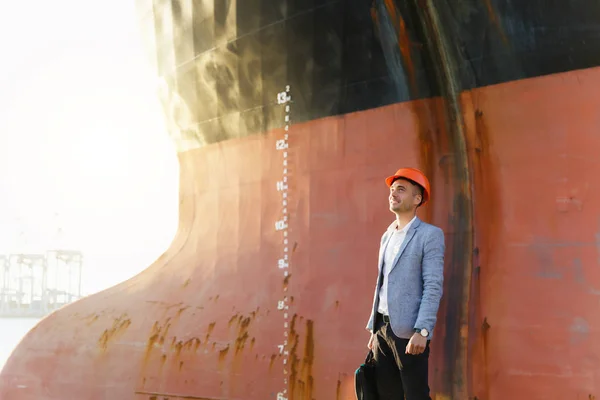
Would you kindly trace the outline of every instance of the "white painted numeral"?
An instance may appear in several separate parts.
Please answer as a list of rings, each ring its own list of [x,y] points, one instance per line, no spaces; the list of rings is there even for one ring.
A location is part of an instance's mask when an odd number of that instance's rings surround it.
[[[287,223],[285,221],[281,220],[280,220],[276,222],[275,225],[276,230],[279,231],[287,228]]]
[[[280,393],[277,393],[277,400],[287,400],[287,399],[282,392],[278,392]]]
[[[289,187],[282,181],[278,181],[277,184],[277,190],[280,191],[285,190]]]
[[[283,259],[279,259],[278,262],[278,267],[281,269],[288,268],[289,264]]]
[[[276,141],[276,149],[279,150],[280,150],[288,148],[288,145],[284,139],[281,139]]]
[[[284,104],[290,101],[291,100],[291,96],[286,92],[279,92],[277,96],[277,100],[278,104]]]
[[[285,305],[283,300],[279,301],[278,302],[278,310],[280,310],[284,309]]]
[[[283,353],[284,345],[278,345],[280,352],[281,355]]]

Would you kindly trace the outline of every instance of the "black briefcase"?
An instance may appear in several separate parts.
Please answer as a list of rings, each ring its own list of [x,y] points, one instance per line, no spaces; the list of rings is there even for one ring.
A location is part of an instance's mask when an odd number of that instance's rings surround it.
[[[357,400],[376,400],[378,399],[375,380],[375,364],[372,350],[369,352],[364,363],[359,366],[355,372],[355,388]]]

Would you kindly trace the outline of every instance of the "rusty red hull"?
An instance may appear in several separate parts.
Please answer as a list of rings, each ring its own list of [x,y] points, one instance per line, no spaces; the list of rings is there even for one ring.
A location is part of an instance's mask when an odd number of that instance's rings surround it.
[[[583,67],[467,87],[460,76],[443,30],[444,14],[431,9],[405,10],[394,2],[376,2],[367,17],[369,24],[380,27],[378,45],[386,49],[385,29],[394,29],[405,85],[398,85],[392,58],[381,56],[391,78],[381,93],[395,92],[387,105],[346,92],[354,103],[333,107],[316,95],[318,68],[312,69],[312,87],[295,78],[295,65],[287,64],[291,101],[277,104],[278,92],[286,91],[286,79],[278,74],[277,52],[269,53],[271,35],[258,40],[263,68],[273,65],[272,80],[263,78],[259,96],[243,84],[242,64],[238,64],[238,98],[227,91],[226,75],[215,73],[213,86],[199,78],[186,82],[187,67],[179,63],[181,75],[163,73],[172,107],[174,94],[187,105],[190,120],[174,119],[172,127],[180,158],[180,228],[170,249],[144,272],[130,280],[71,305],[47,317],[25,337],[0,374],[0,398],[13,400],[82,398],[89,399],[354,399],[353,372],[366,355],[366,326],[376,274],[378,239],[393,217],[386,207],[387,189],[382,179],[403,164],[420,167],[428,173],[433,187],[433,199],[418,216],[443,228],[446,234],[445,290],[432,352],[430,374],[434,399],[591,399],[600,394],[600,379],[597,308],[600,294],[599,245],[600,197],[598,120],[600,69]],[[420,26],[431,58],[445,61],[436,78],[420,76],[418,47],[409,36]],[[500,45],[512,42],[492,2],[482,2]],[[214,40],[243,34],[213,27]],[[156,44],[159,71],[167,65],[166,51]],[[430,95],[420,96],[422,82],[433,82]],[[176,57],[193,49],[166,46]],[[198,68],[211,64],[200,55],[194,65]],[[171,9],[185,16],[187,2]],[[225,112],[236,98],[237,114]],[[253,101],[264,105],[259,114],[252,110]],[[164,15],[157,1],[152,15]],[[173,31],[173,43],[184,43]]]

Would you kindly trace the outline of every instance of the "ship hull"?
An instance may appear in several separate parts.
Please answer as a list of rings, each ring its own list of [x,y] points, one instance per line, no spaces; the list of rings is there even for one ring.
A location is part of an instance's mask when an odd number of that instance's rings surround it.
[[[426,171],[432,183],[432,201],[418,212],[420,218],[443,228],[446,240],[444,293],[431,348],[430,377],[433,399],[542,399],[591,398],[598,395],[599,321],[595,318],[600,288],[598,265],[599,208],[598,119],[600,72],[586,52],[599,49],[591,42],[554,70],[527,57],[509,57],[495,74],[491,65],[470,74],[459,68],[465,60],[447,39],[466,36],[445,15],[458,9],[409,8],[387,1],[353,8],[332,21],[338,2],[292,11],[293,2],[285,2],[287,17],[281,18],[264,2],[227,3],[238,12],[202,8],[193,2],[157,3],[139,13],[152,23],[151,46],[163,84],[162,95],[180,160],[180,227],[170,249],[145,271],[130,280],[52,313],[26,336],[0,373],[0,398],[23,400],[78,398],[95,399],[354,399],[354,371],[365,358],[368,335],[365,329],[377,276],[378,239],[391,221],[384,178],[401,166],[417,166]],[[500,58],[500,50],[513,43],[508,19],[495,10],[508,2],[482,4],[487,13],[489,63]],[[326,22],[334,26],[346,26],[344,45],[371,49],[365,53],[322,53],[335,41],[318,33]],[[310,56],[301,68],[284,43],[295,44]],[[237,74],[223,74],[223,67],[235,68]],[[478,25],[464,23],[474,34]],[[355,54],[350,61],[339,54]]]

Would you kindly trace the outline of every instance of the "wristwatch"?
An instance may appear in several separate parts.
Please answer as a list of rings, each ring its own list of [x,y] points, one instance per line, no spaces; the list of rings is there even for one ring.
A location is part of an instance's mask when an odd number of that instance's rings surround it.
[[[414,331],[424,337],[428,337],[429,336],[429,332],[425,328],[419,329],[421,328],[415,328]]]

